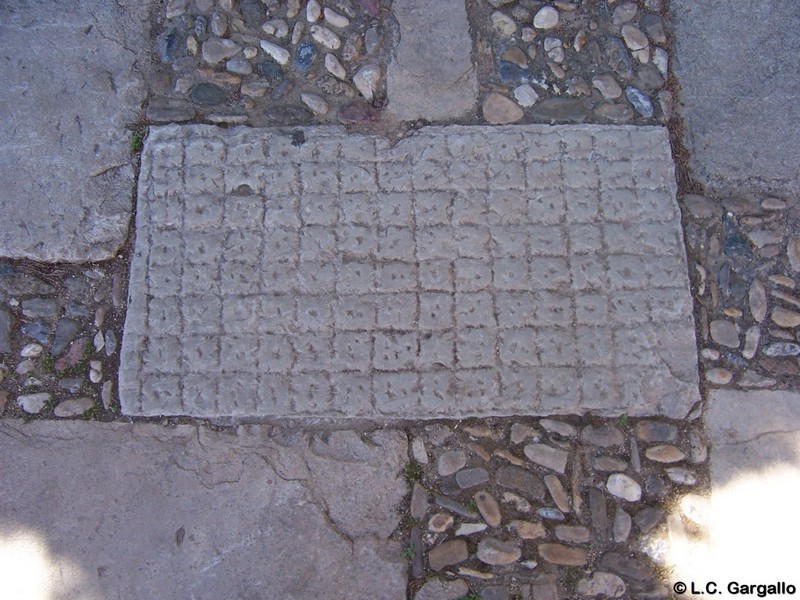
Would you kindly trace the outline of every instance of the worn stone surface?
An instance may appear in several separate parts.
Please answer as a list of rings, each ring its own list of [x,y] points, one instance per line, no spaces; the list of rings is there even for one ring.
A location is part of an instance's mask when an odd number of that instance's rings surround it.
[[[533,414],[576,413],[683,416],[698,398],[694,335],[667,136],[662,129],[590,127],[433,128],[389,148],[386,140],[328,129],[304,128],[302,145],[278,131],[166,126],[152,129],[144,151],[128,311],[120,379],[122,410],[131,415],[184,414],[198,416],[390,416],[421,417],[524,413]],[[561,156],[562,143],[582,150]],[[634,326],[627,311],[633,307],[640,322]]]
[[[4,68],[4,84],[0,92],[0,104],[5,108],[0,130],[0,195],[3,199],[3,217],[0,221],[0,256],[55,262],[78,262],[112,258],[127,237],[134,172],[130,151],[130,132],[125,126],[136,122],[145,93],[141,68],[149,61],[141,41],[146,38],[149,1],[122,5],[94,0],[75,6],[48,3],[4,2],[0,8],[0,52],[7,58]]]
[[[726,0],[710,0],[701,4],[691,0],[674,0],[670,5],[675,31],[674,68],[681,87],[681,104],[688,131],[687,140],[693,173],[703,184],[720,189],[757,189],[796,195],[800,190],[800,181],[794,149],[800,146],[800,128],[784,126],[794,120],[794,103],[797,97],[798,71],[791,67],[793,50],[800,42],[800,18],[795,0],[760,1],[732,4]],[[749,66],[745,71],[740,68],[743,63]]]
[[[477,79],[471,58],[472,47],[465,5],[458,0],[443,0],[432,3],[421,0],[393,0],[392,11],[400,30],[400,44],[395,48],[387,73],[388,112],[396,118],[404,121],[422,119],[433,121],[464,117],[473,111],[477,101]]]
[[[439,475],[444,476],[452,475],[464,467],[466,463],[466,453],[459,450],[454,450],[441,454],[437,462],[437,468]]]
[[[474,495],[475,503],[481,515],[488,525],[492,527],[496,527],[500,526],[502,519],[502,515],[498,504],[495,498],[489,493],[485,491],[481,491]]]
[[[543,444],[532,444],[525,447],[524,451],[527,458],[531,461],[546,468],[557,472],[563,475],[569,455],[566,451]]]
[[[362,440],[357,433],[342,431],[326,435],[254,426],[223,433],[183,424],[166,430],[159,425],[67,422],[22,422],[8,420],[0,424],[2,454],[16,457],[4,470],[0,500],[0,535],[21,552],[40,547],[44,553],[36,579],[23,574],[22,589],[45,585],[54,590],[78,589],[84,597],[208,598],[261,596],[265,589],[282,598],[323,597],[335,590],[344,597],[404,598],[406,583],[400,545],[387,540],[399,520],[394,508],[400,503],[405,487],[399,475],[408,450],[403,433],[381,430]]]
[[[641,487],[637,482],[627,475],[620,473],[609,475],[606,487],[611,494],[628,501],[637,501],[641,498],[642,492]]]
[[[597,572],[590,578],[579,580],[576,590],[580,595],[592,597],[603,596],[611,598],[616,598],[622,596],[626,590],[626,586],[623,580],[613,573]]]
[[[701,519],[708,528],[708,537],[703,544],[686,543],[686,561],[681,566],[690,574],[714,567],[721,577],[736,577],[750,567],[742,554],[753,548],[759,548],[758,575],[766,581],[777,581],[778,574],[791,568],[791,559],[782,549],[778,539],[791,539],[800,532],[800,526],[796,519],[787,519],[795,503],[794,491],[800,472],[797,449],[800,445],[800,394],[783,391],[752,391],[712,390],[704,417],[710,448],[711,495],[708,507]],[[744,526],[740,516],[759,510],[758,525]]]

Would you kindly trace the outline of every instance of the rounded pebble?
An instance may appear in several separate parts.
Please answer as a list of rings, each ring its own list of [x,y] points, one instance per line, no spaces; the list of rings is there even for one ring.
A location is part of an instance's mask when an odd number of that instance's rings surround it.
[[[635,481],[627,475],[620,473],[609,475],[606,486],[607,490],[613,495],[619,498],[632,502],[637,502],[641,499],[642,491],[641,486]]]
[[[40,413],[51,399],[51,395],[48,393],[36,393],[32,394],[27,394],[19,396],[16,403],[27,413],[32,414],[36,414]]]
[[[707,371],[705,375],[706,380],[711,383],[717,385],[726,385],[731,382],[733,378],[733,374],[725,368],[712,368]]]
[[[509,542],[505,542],[495,538],[489,537],[483,539],[479,542],[476,555],[479,560],[486,564],[494,566],[511,564],[519,560],[522,554],[520,547],[515,544]]]
[[[437,462],[437,471],[440,476],[445,477],[454,474],[465,466],[467,457],[463,451],[457,450],[453,450],[442,453]]]
[[[538,11],[534,17],[533,22],[534,27],[538,29],[543,29],[545,30],[555,28],[559,22],[559,14],[556,9],[550,6],[544,6]]]
[[[30,358],[38,356],[43,352],[43,347],[38,344],[31,343],[24,346],[20,352],[20,356],[26,358]]]
[[[301,92],[301,100],[316,114],[324,115],[328,113],[329,109],[328,103],[321,97],[317,95],[306,92]]]
[[[55,416],[62,418],[72,417],[81,415],[92,408],[95,404],[93,399],[84,397],[83,398],[69,399],[61,402],[55,407],[54,412]]]
[[[518,105],[508,98],[498,93],[494,92],[488,96],[483,105],[483,115],[487,122],[498,125],[512,123],[520,120],[525,114]]]

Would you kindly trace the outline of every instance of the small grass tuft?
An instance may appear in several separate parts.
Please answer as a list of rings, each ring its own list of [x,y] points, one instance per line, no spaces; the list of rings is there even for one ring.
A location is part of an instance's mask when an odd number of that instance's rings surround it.
[[[421,481],[424,471],[422,465],[413,459],[403,467],[403,476],[409,488],[413,487],[414,483]]]
[[[627,413],[623,413],[623,414],[619,416],[617,420],[617,424],[621,427],[627,427],[628,423],[629,417]]]
[[[413,526],[421,524],[418,520],[413,518],[408,514],[403,514],[398,525],[398,529],[403,531],[410,530]]]
[[[54,367],[56,359],[52,354],[46,354],[41,360],[41,367],[45,373],[54,373]]]
[[[409,560],[415,558],[416,554],[410,542],[404,549],[401,555],[402,559]]]
[[[566,567],[563,572],[563,580],[565,588],[570,592],[574,592],[575,589],[579,580],[583,574],[583,570],[577,567]]]
[[[53,411],[56,406],[57,406],[58,402],[56,399],[51,396],[45,403],[44,407],[42,412],[49,412]]]
[[[94,405],[83,413],[80,418],[85,421],[96,420],[101,413],[101,408],[98,402],[96,400]]]
[[[130,143],[130,148],[131,152],[136,153],[140,152],[143,147],[143,143],[146,136],[147,131],[146,127],[141,129],[137,129],[132,132]]]

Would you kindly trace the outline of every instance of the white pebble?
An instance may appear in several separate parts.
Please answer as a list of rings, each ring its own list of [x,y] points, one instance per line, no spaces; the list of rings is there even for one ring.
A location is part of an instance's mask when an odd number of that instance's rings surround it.
[[[327,53],[325,57],[325,66],[328,71],[337,78],[341,80],[345,80],[347,76],[346,70],[335,56],[331,53]]]
[[[24,346],[20,353],[21,357],[29,358],[39,356],[43,352],[43,348],[40,344],[31,343]]]
[[[551,29],[557,26],[559,22],[559,12],[554,8],[549,6],[545,6],[539,10],[534,17],[533,24],[537,29]]]
[[[300,21],[295,24],[293,30],[291,40],[291,45],[297,45],[302,37],[305,30],[305,23]]]
[[[666,51],[663,48],[657,47],[653,51],[652,62],[658,69],[662,76],[666,78],[668,74],[669,57]]]
[[[326,7],[324,10],[325,21],[329,23],[332,27],[343,28],[349,26],[350,20],[346,17]]]
[[[310,28],[313,39],[329,50],[337,50],[341,45],[341,41],[337,35],[329,29],[325,27],[315,25]]]
[[[196,56],[199,49],[199,45],[196,39],[193,35],[189,35],[186,41],[186,45],[187,49],[191,55]]]
[[[523,42],[529,43],[533,41],[536,37],[536,32],[534,28],[528,27],[523,27],[521,31],[521,38]]]
[[[103,335],[102,331],[98,331],[94,337],[93,342],[96,351],[98,352],[102,350],[105,346],[105,339]]]
[[[619,498],[632,502],[638,502],[641,498],[642,493],[641,486],[634,480],[630,477],[622,473],[616,473],[609,476],[606,486],[607,490],[613,495]]]
[[[26,412],[30,414],[36,414],[42,411],[47,403],[51,400],[51,395],[47,393],[37,393],[33,394],[22,395],[18,397],[17,404]]]
[[[262,40],[260,43],[261,48],[277,62],[282,65],[286,65],[288,62],[291,54],[285,49],[269,41]]]
[[[496,11],[491,16],[492,23],[495,30],[502,35],[506,37],[510,37],[515,33],[517,26],[514,20],[503,13]]]
[[[288,0],[287,7],[287,12],[286,16],[289,18],[293,18],[299,14],[300,8],[300,0]]]
[[[459,527],[455,532],[455,536],[463,536],[470,535],[481,532],[487,529],[487,525],[484,523],[462,523]]]
[[[288,35],[289,31],[288,25],[284,19],[273,19],[262,24],[262,29],[266,34],[274,36],[279,39],[283,39]]]
[[[309,0],[309,1],[306,7],[306,19],[310,22],[314,22],[318,21],[321,15],[321,6],[317,0]]]
[[[314,94],[303,92],[301,95],[301,99],[314,113],[322,115],[327,114],[329,107],[327,102],[321,97]]]
[[[376,65],[370,64],[362,67],[354,77],[353,82],[359,91],[367,101],[371,101],[377,88],[377,85],[381,77],[381,69]]]
[[[416,461],[421,464],[428,464],[429,461],[427,452],[424,441],[420,438],[414,438],[412,445],[412,450],[413,456]]]
[[[530,84],[523,84],[514,89],[513,94],[515,99],[519,105],[526,108],[534,105],[539,100],[539,95]]]

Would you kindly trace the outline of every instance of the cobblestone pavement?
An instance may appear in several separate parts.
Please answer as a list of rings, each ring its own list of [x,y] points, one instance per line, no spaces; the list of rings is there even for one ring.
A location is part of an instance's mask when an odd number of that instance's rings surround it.
[[[375,500],[379,518],[363,495],[395,478],[404,450],[393,445],[392,464],[367,476],[352,466],[353,455],[380,458],[370,434],[339,433],[327,424],[318,437],[267,427],[257,435],[312,456],[324,445],[328,467],[348,474],[316,496],[314,523],[335,549],[329,558],[380,590],[383,568],[398,585],[398,563],[408,561],[408,599],[668,598],[671,582],[668,542],[703,534],[709,467],[700,419],[695,322],[704,396],[754,388],[797,389],[800,366],[800,298],[795,291],[800,264],[797,208],[792,197],[677,194],[665,130],[649,126],[670,117],[670,5],[660,1],[475,0],[466,3],[475,65],[459,70],[469,49],[456,45],[448,26],[461,22],[443,1],[430,27],[429,65],[464,94],[455,99],[434,86],[425,106],[449,104],[441,114],[408,114],[407,119],[478,124],[577,122],[630,123],[639,127],[529,125],[425,128],[394,144],[385,138],[303,123],[391,123],[392,60],[399,64],[403,26],[418,0],[234,1],[174,0],[153,4],[151,40],[140,40],[155,60],[143,111],[148,123],[191,122],[285,126],[264,130],[187,125],[150,128],[138,190],[136,246],[105,262],[80,265],[0,262],[0,413],[20,452],[39,451],[51,428],[64,427],[57,440],[83,438],[83,424],[59,420],[152,420],[147,435],[167,445],[214,438],[220,423],[187,417],[320,417],[364,417],[387,427],[376,435],[408,440],[408,494],[390,544],[387,500]],[[45,504],[20,455],[11,452],[20,475],[15,509],[40,517]],[[177,465],[214,488],[217,469],[239,484],[242,472],[205,457]],[[364,559],[346,539],[360,538],[369,520],[380,530],[381,550]],[[63,519],[46,519],[60,525],[91,518],[79,492]],[[129,85],[111,74],[111,91],[122,98],[143,93],[135,72]],[[101,18],[80,35],[119,45]],[[362,514],[337,531],[336,510],[346,513],[354,493]],[[290,472],[282,464],[265,470],[291,487],[307,463]],[[125,142],[123,160],[100,163],[91,177],[107,177],[130,160]],[[73,260],[76,256],[38,244],[39,258]],[[170,549],[195,540],[168,525]],[[120,422],[108,425],[103,448],[122,438]],[[283,547],[308,558],[290,535]],[[741,398],[769,403],[776,391]],[[300,513],[295,507],[280,515],[294,525]],[[110,93],[100,75],[91,79],[100,93]],[[66,547],[87,541],[71,531]],[[242,466],[260,474],[264,465],[243,461]],[[47,421],[26,426],[7,418]]]
[[[484,414],[578,413],[685,416],[698,399],[696,357],[684,255],[674,197],[675,188],[665,131],[593,127],[505,129],[453,127],[427,130],[389,148],[385,139],[312,129],[293,133],[174,126],[152,130],[144,152],[128,314],[123,345],[120,391],[123,413],[134,415],[252,416],[265,415],[456,417]]]
[[[477,65],[471,65],[469,51],[460,44],[462,3],[440,3],[435,10],[418,0],[349,0],[266,2],[255,0],[173,0],[156,10],[153,26],[153,55],[158,65],[150,82],[150,99],[146,116],[150,122],[196,121],[257,124],[323,122],[365,123],[380,120],[382,109],[402,120],[481,122],[500,124],[515,122],[584,122],[649,124],[667,121],[672,113],[672,93],[664,87],[669,71],[669,32],[663,0],[638,2],[505,0],[472,0],[466,3]],[[386,75],[389,62],[401,64],[401,70],[387,106]],[[474,94],[476,74],[481,94]]]
[[[0,263],[0,356],[0,412],[24,418],[33,416],[56,417],[113,418],[118,412],[116,389],[119,355],[126,304],[127,262],[122,258],[92,266],[23,264]]]
[[[253,0],[172,0],[157,8],[154,22],[154,55],[158,63],[150,82],[151,97],[145,114],[151,122],[174,122],[201,120],[217,123],[248,123],[258,125],[315,120],[321,122],[371,120],[385,103],[385,69],[389,35],[383,17],[387,11],[382,0],[341,1],[329,2],[290,0],[285,2]]]
[[[672,114],[672,92],[664,88],[669,72],[669,29],[662,0],[618,2],[557,0],[552,2],[501,0],[474,0],[470,2],[479,80],[481,84],[481,115],[488,123],[534,122],[666,123]]]
[[[686,237],[693,262],[694,294],[698,304],[697,318],[702,348],[700,354],[706,382],[713,386],[735,386],[745,389],[761,388],[798,389],[800,322],[800,298],[796,294],[797,279],[800,268],[800,240],[797,236],[799,220],[796,204],[773,196],[757,195],[724,196],[720,198],[689,195],[682,199],[689,218],[686,227]]]
[[[669,555],[670,540],[697,534],[707,486],[707,446],[695,423],[646,420],[595,420],[589,424],[572,419],[515,418],[422,425],[411,438],[413,462],[404,471],[412,492],[403,525],[412,578],[410,589],[415,599],[473,597],[488,600],[527,600],[586,597],[653,599],[671,596],[664,584],[675,558]]]

